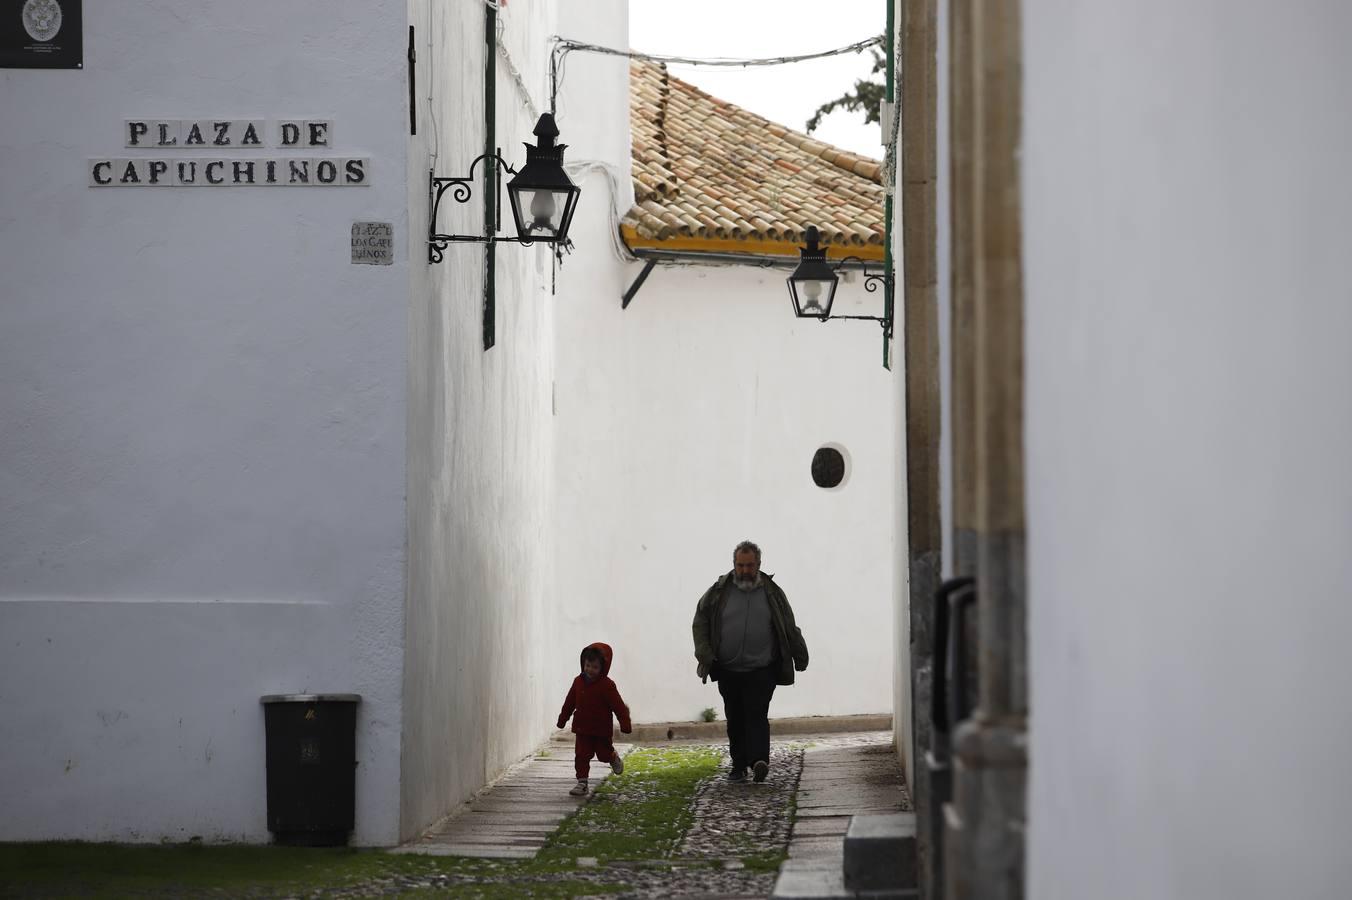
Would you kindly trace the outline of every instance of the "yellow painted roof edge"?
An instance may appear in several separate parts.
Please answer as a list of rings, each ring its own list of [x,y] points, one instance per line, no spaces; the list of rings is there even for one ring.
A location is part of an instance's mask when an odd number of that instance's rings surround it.
[[[687,253],[724,253],[797,258],[799,247],[797,243],[782,240],[717,238],[676,236],[660,240],[640,236],[632,225],[622,224],[619,228],[625,244],[632,249],[642,248]],[[827,246],[827,258],[832,259],[855,257],[872,262],[884,262],[884,248],[880,245],[849,246],[832,244]]]

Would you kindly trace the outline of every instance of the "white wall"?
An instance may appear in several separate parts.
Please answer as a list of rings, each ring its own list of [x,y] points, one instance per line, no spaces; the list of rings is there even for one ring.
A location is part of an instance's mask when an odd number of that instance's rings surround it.
[[[1026,258],[1030,640],[1032,707],[1028,896],[1040,898],[1345,898],[1352,862],[1347,853],[1348,743],[1346,644],[1352,629],[1352,491],[1346,469],[1352,450],[1349,269],[1352,133],[1345,97],[1352,66],[1345,48],[1352,8],[1336,0],[1273,7],[1256,3],[1072,3],[1035,0],[1024,4],[1025,135],[1023,152]]]
[[[555,433],[553,530],[556,535],[556,593],[560,624],[594,602],[588,595],[579,594],[575,582],[561,580],[575,568],[579,545],[577,514],[567,493],[578,455],[583,452],[570,417],[558,418],[558,391],[567,390],[579,358],[604,354],[604,338],[589,333],[574,311],[582,297],[588,306],[607,307],[606,298],[618,298],[632,279],[628,253],[618,238],[618,221],[633,205],[628,58],[574,50],[564,57],[558,91],[557,113],[568,171],[582,191],[572,231],[574,252],[566,257],[559,274],[559,289],[554,301],[558,324],[555,337],[555,372],[552,386]],[[629,0],[560,0],[560,36],[612,48],[629,47]],[[581,647],[601,637],[581,639],[572,630],[553,634],[546,689],[556,711],[576,670]],[[616,678],[635,665],[626,647],[616,646]]]
[[[908,783],[915,784],[915,756],[914,699],[912,687],[912,667],[910,609],[909,494],[907,479],[907,406],[905,372],[905,336],[903,323],[898,321],[894,331],[893,351],[898,358],[892,363],[893,383],[891,402],[895,417],[892,428],[895,451],[893,466],[894,491],[891,515],[895,526],[892,566],[893,621],[891,683],[894,744],[902,760]],[[894,224],[894,260],[901,260],[901,229]],[[896,296],[896,309],[902,310],[903,290],[899,280]],[[897,272],[903,271],[898,263]]]
[[[355,220],[392,221],[397,248],[407,248],[402,4],[326,0],[291,3],[122,2],[85,4],[83,71],[2,70],[0,353],[0,713],[0,840],[55,838],[149,840],[188,838],[266,840],[262,694],[305,690],[359,692],[357,842],[384,842],[396,837],[403,575],[407,266],[350,265],[349,228]],[[371,157],[369,188],[87,188],[87,157],[154,155],[122,149],[123,119],[139,117],[317,117],[334,121],[334,155]]]
[[[409,578],[401,833],[411,838],[543,740],[553,728],[553,681],[542,675],[543,655],[553,644],[550,375],[554,361],[549,249],[505,243],[497,247],[496,346],[485,352],[482,341],[483,244],[452,245],[440,265],[427,266],[425,245],[413,249],[410,348]],[[409,150],[411,220],[426,222],[429,167],[442,177],[464,176],[483,149],[483,3],[435,3],[417,0],[408,7],[419,40],[419,131]],[[497,59],[496,137],[506,159],[519,167],[538,112],[547,111],[547,37],[555,32],[554,4],[535,3],[503,12],[502,42],[532,96],[523,98],[504,59]],[[482,227],[481,191],[476,184],[472,203],[458,206],[447,195],[438,227],[444,232],[478,234]]]
[[[892,709],[893,388],[890,374],[881,366],[882,338],[876,323],[797,321],[791,312],[783,271],[746,268],[656,268],[627,310],[620,311],[620,294],[641,268],[631,263],[620,276],[562,295],[559,311],[559,376],[556,384],[559,546],[558,585],[565,645],[575,650],[592,640],[608,640],[616,649],[615,676],[638,721],[691,720],[705,707],[722,708],[716,687],[696,679],[690,626],[697,599],[730,566],[733,546],[750,538],[764,549],[763,565],[786,590],[811,651],[811,666],[793,687],[778,690],[772,716],[876,713]],[[843,444],[852,460],[848,482],[836,492],[818,489],[809,477],[812,454],[825,443]],[[881,293],[856,306],[862,286],[843,286],[836,302],[841,312],[879,312]],[[572,653],[559,678],[577,666]]]

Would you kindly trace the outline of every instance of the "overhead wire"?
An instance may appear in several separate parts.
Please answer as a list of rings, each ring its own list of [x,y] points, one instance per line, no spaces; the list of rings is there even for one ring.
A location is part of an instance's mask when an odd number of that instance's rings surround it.
[[[554,44],[550,56],[550,111],[555,114],[559,89],[562,84],[568,53],[580,51],[680,65],[729,67],[755,67],[790,64],[852,53],[858,53],[882,43],[883,39],[877,36],[828,50],[805,54],[752,58],[711,57],[707,58],[645,53],[633,50],[625,50],[563,38],[556,35],[551,40]],[[619,177],[613,166],[594,160],[586,160],[568,166],[570,173],[580,178],[591,173],[603,174],[612,197],[611,210],[612,252],[622,261],[631,261],[635,258],[619,238],[617,198],[620,192]],[[501,38],[505,22],[498,19],[500,56],[519,91],[524,105],[535,115],[536,108],[524,78],[508,53]],[[439,154],[439,130],[436,126],[435,107],[432,94],[433,78],[429,77],[427,102],[433,125],[433,164]],[[428,5],[428,33],[429,67],[433,64],[433,4]],[[503,8],[497,0],[481,0],[487,7],[499,11]]]
[[[562,85],[567,55],[574,50],[679,65],[731,67],[754,67],[790,64],[852,53],[858,53],[884,42],[882,36],[876,36],[833,49],[805,54],[755,58],[697,57],[645,53],[630,49],[621,49],[574,40],[555,35],[552,39],[554,45],[550,55],[550,111],[556,112],[558,90]]]
[[[434,96],[436,47],[433,40],[434,30],[434,4],[427,3],[426,54],[428,74],[425,80],[427,93],[428,114],[432,125],[432,146],[430,154],[429,166],[431,170],[435,171],[439,153],[439,129],[436,118],[436,112]]]
[[[555,36],[554,42],[566,52],[570,50],[579,50],[676,64],[744,67],[788,64],[850,53],[857,53],[883,42],[882,37],[876,36],[841,47],[809,54],[758,58],[708,57],[691,57],[645,53],[631,49],[625,50],[582,42]]]
[[[496,45],[499,58],[505,65],[522,99],[522,104],[530,114],[532,119],[538,119],[539,111],[525,79],[508,50],[505,38],[506,26],[506,18],[500,17],[497,21],[497,40]]]
[[[631,49],[625,50],[569,39],[556,35],[551,39],[554,44],[550,56],[550,114],[557,114],[557,98],[564,79],[568,54],[574,50],[634,59],[640,59],[671,64],[731,67],[756,67],[788,64],[859,52],[884,43],[884,37],[876,36],[833,49],[806,54],[753,58],[711,57],[707,58],[645,53]],[[605,176],[612,196],[611,227],[613,242],[612,250],[621,261],[633,261],[635,257],[619,237],[619,210],[616,201],[619,192],[618,177],[613,166],[593,160],[588,160],[566,167],[570,174],[582,175],[591,172],[600,172]]]
[[[611,240],[611,250],[615,258],[621,262],[633,262],[637,259],[630,251],[621,236],[621,224],[624,210],[621,204],[621,198],[625,195],[622,174],[615,165],[599,160],[581,160],[564,165],[565,172],[577,182],[592,174],[599,174],[605,178],[610,198],[607,211],[609,224],[608,230]]]

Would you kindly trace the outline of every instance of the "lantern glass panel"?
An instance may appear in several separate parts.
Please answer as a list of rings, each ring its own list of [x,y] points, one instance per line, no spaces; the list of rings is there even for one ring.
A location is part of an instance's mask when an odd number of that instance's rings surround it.
[[[537,188],[524,185],[510,185],[509,196],[519,238],[524,241],[557,242],[565,239],[578,192],[576,187]]]
[[[795,314],[800,317],[825,318],[829,316],[837,284],[836,278],[803,278],[793,277],[788,280],[795,309]]]

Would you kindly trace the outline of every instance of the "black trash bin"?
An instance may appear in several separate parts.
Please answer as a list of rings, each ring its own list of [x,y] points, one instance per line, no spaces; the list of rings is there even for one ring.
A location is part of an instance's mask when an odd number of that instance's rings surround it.
[[[356,710],[360,694],[285,694],[260,697],[265,713],[267,823],[276,843],[303,846],[332,846],[345,844],[354,825],[356,755],[355,750]]]

